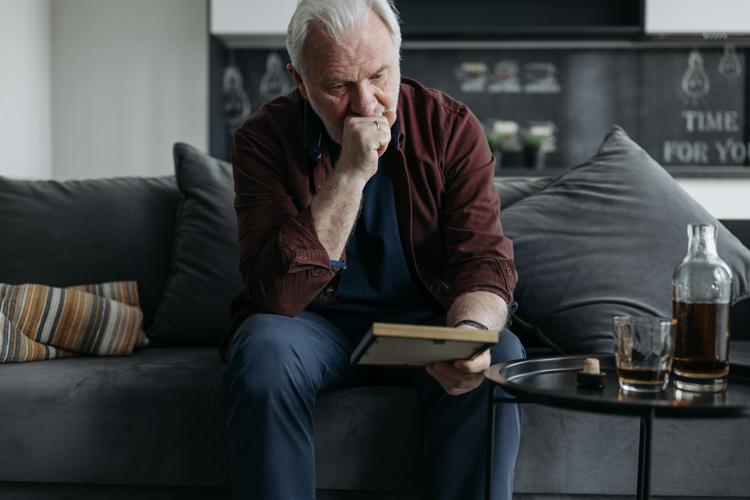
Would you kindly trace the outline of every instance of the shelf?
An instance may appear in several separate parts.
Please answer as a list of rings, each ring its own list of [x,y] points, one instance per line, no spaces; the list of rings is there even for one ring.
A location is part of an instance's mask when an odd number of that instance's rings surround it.
[[[679,178],[707,178],[711,179],[718,178],[750,178],[750,166],[668,166],[664,168],[674,177]]]
[[[665,170],[676,178],[730,179],[734,178],[741,179],[750,179],[750,166],[665,166]],[[494,176],[497,178],[527,178],[554,177],[568,170],[568,168],[556,167],[550,167],[542,169],[522,168],[510,168],[501,170]]]
[[[703,49],[721,49],[728,43],[732,44],[738,49],[745,49],[750,47],[750,36],[734,36],[723,39],[708,39],[696,35],[694,36],[669,36],[665,37],[653,36],[627,40],[593,39],[581,36],[572,38],[562,39],[525,38],[512,40],[488,39],[460,39],[442,38],[418,39],[410,38],[405,36],[402,43],[402,48],[406,50],[583,50],[678,50],[698,48]]]
[[[482,27],[473,28],[466,26],[461,29],[451,30],[447,29],[435,30],[404,27],[403,42],[438,40],[470,41],[485,40],[497,41],[510,40],[546,40],[550,41],[569,40],[631,40],[640,38],[643,33],[642,28],[637,25],[629,25],[625,26],[566,26],[562,27],[550,26],[509,27],[496,31],[490,31]]]

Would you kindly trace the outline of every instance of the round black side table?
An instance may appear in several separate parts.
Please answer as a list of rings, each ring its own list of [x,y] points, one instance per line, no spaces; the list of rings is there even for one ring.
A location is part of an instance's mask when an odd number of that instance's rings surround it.
[[[650,499],[650,463],[653,420],[657,417],[670,418],[733,418],[750,417],[750,366],[731,364],[727,391],[720,393],[694,393],[675,389],[671,382],[665,391],[658,393],[638,393],[622,392],[619,387],[613,356],[601,355],[576,355],[538,358],[493,365],[485,371],[485,378],[491,381],[488,422],[489,430],[486,457],[486,499],[491,500],[492,442],[494,435],[494,412],[496,404],[509,403],[529,403],[597,413],[636,416],[640,417],[640,431],[638,465],[637,499]],[[576,373],[582,369],[584,360],[587,356],[599,358],[601,370],[606,373],[606,383],[603,389],[584,388],[577,385]],[[497,386],[502,387],[511,397],[499,397],[494,393]]]

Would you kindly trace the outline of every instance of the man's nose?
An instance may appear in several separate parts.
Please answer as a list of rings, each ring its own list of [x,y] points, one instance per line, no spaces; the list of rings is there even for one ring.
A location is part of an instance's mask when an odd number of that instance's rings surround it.
[[[360,116],[371,116],[377,114],[378,111],[383,109],[383,106],[380,104],[375,96],[374,89],[370,88],[367,84],[357,86],[353,96],[352,97],[351,106],[353,113],[354,113]]]

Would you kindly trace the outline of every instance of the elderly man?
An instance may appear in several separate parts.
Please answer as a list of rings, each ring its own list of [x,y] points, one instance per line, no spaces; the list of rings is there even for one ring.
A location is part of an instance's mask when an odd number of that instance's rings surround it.
[[[477,119],[462,103],[399,75],[400,34],[398,20],[390,0],[301,0],[290,22],[287,43],[296,91],[267,103],[236,132],[232,149],[242,272],[246,288],[233,304],[235,321],[222,349],[227,363],[228,413],[227,434],[235,499],[301,500],[314,498],[313,408],[317,397],[343,387],[367,383],[398,383],[416,388],[428,406],[425,422],[422,499],[480,499],[484,490],[487,401],[482,372],[494,362],[525,357],[518,339],[505,329],[498,345],[473,359],[409,369],[352,367],[348,357],[372,321],[450,325],[468,328],[504,329],[516,278],[511,245],[499,225],[499,202],[492,180],[494,161]],[[496,414],[493,489],[497,498],[511,498],[513,471],[519,443],[520,417],[516,405],[501,405]]]

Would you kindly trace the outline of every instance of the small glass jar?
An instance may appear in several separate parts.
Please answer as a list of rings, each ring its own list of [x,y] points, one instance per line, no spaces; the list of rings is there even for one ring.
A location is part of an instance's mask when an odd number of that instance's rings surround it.
[[[726,389],[729,370],[729,343],[730,329],[729,318],[733,273],[717,252],[717,226],[709,224],[688,224],[688,254],[675,270],[673,277],[673,313],[676,324],[673,378],[676,389],[699,392],[718,392]]]

